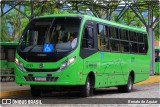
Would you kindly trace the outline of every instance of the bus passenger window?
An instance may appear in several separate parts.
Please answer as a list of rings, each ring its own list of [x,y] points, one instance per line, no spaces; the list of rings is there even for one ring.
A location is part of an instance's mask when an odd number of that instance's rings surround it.
[[[130,46],[132,54],[133,53],[138,53],[138,47],[137,43],[131,43]]]
[[[138,44],[138,49],[139,53],[145,53],[144,43],[139,44],[141,43]]]
[[[120,51],[123,52],[129,52],[129,42],[127,41],[121,41],[120,44]]]
[[[15,53],[14,49],[8,49],[8,61],[13,62],[14,62]]]
[[[160,62],[160,50],[156,49],[155,50],[155,62]]]
[[[120,29],[120,39],[124,40],[128,40],[128,31],[123,29]]]
[[[110,27],[109,30],[109,34],[110,38],[112,38],[119,39],[118,33],[118,29],[114,27]]]
[[[105,26],[105,35],[108,39],[109,31],[108,26]]]
[[[138,42],[143,43],[144,43],[143,36],[143,34],[139,33],[137,33],[138,38]]]
[[[98,24],[100,25],[97,26],[98,32],[97,31],[98,35],[97,33],[98,39],[98,49],[102,51],[109,50],[108,41],[108,27],[103,25]]]
[[[82,47],[85,48],[94,48],[94,42],[93,29],[92,27],[86,27],[84,30],[83,34]]]
[[[5,54],[6,56],[4,46],[0,46],[1,52],[0,59],[3,60],[5,59]]]
[[[119,45],[119,40],[110,39],[110,47],[111,51],[120,51],[120,45],[119,47],[120,43]]]
[[[102,46],[104,46],[104,26],[99,24],[97,27],[98,33],[97,31],[98,41],[98,49],[101,50],[102,50]]]
[[[145,53],[147,53],[148,49],[148,41],[147,36],[148,35],[144,34],[144,39],[145,49]]]
[[[137,41],[137,37],[136,32],[134,32],[130,31],[129,33],[130,41],[138,42]]]

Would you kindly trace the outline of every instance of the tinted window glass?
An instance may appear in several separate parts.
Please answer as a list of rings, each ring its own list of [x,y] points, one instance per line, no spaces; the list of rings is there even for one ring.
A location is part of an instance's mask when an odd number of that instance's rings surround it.
[[[1,52],[0,59],[5,59],[5,55],[7,55],[4,50],[5,47],[4,46],[0,46],[1,51],[0,52]]]
[[[138,42],[144,43],[142,42],[144,42],[143,38],[143,34],[139,33],[137,33],[138,38]]]
[[[119,38],[118,34],[118,30],[119,29],[112,27],[109,28],[110,38],[114,38],[118,39]]]
[[[93,28],[89,26],[87,26],[84,30],[83,34],[82,47],[85,48],[94,48],[94,41],[93,32]]]
[[[131,43],[130,47],[131,49],[131,51],[129,52],[138,53],[138,47],[137,43]]]
[[[124,40],[128,40],[128,31],[121,29],[120,32],[120,39]]]
[[[110,39],[110,47],[111,51],[120,51],[120,47],[119,40]]]
[[[129,33],[130,41],[134,41],[137,42],[137,37],[136,32],[130,31]]]
[[[104,36],[104,25],[100,25],[99,23],[98,28],[98,33],[100,36]]]
[[[155,53],[155,62],[160,62],[160,50],[157,50],[156,48]]]
[[[129,42],[127,41],[121,41],[120,44],[120,51],[123,52],[129,52],[130,51],[129,48]]]
[[[148,35],[144,34],[144,39],[145,49],[145,53],[147,53],[148,49],[148,41],[147,36]]]
[[[15,54],[15,53],[14,49],[8,49],[8,61],[13,62],[14,62]]]
[[[145,53],[145,51],[144,44],[138,44],[138,47],[139,53]]]
[[[98,39],[98,49],[104,51],[109,49],[108,40],[108,36],[107,32],[108,34],[107,26],[102,25],[98,25],[98,29],[97,27],[98,31],[98,35],[97,33]]]

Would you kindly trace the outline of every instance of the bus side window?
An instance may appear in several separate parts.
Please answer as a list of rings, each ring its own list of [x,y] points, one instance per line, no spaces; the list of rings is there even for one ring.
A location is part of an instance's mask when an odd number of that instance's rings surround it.
[[[114,27],[109,27],[109,34],[110,40],[109,38],[110,44],[110,50],[113,51],[120,51],[120,44],[119,37],[118,28]]]
[[[4,46],[0,46],[1,50],[0,60],[1,58],[1,60],[5,60],[5,55],[6,57],[5,51],[5,47]]]
[[[159,58],[155,57],[155,62],[159,62],[158,61],[157,59]]]
[[[93,28],[91,26],[87,26],[87,28],[86,26],[83,33],[82,46],[84,48],[94,48],[94,41]]]
[[[111,48],[110,46],[111,50],[112,51],[120,51],[120,45],[119,40],[110,39],[110,44]]]
[[[144,41],[145,49],[145,53],[147,53],[148,49],[148,41],[147,36],[148,35],[144,34]]]
[[[120,51],[123,52],[129,52],[130,51],[128,37],[128,30],[123,29],[119,29],[120,39]]]
[[[130,52],[133,53],[138,53],[138,48],[137,37],[137,33],[133,31],[129,31],[129,35],[130,45]]]
[[[98,39],[98,49],[100,50],[104,50],[104,26],[100,24],[97,25],[97,31],[98,29],[97,33]]]
[[[109,27],[109,34],[110,38],[119,39],[119,37],[118,28],[114,27]]]
[[[8,61],[10,62],[14,62],[15,53],[14,49],[8,49]]]
[[[155,62],[160,62],[160,50],[155,50]]]
[[[138,44],[136,43],[132,43],[131,41],[130,46],[131,51],[130,49],[131,53],[138,53]]]
[[[143,38],[143,34],[141,33],[137,33],[138,39],[138,51],[140,54],[144,54],[145,52],[144,42]]]
[[[137,37],[136,32],[132,31],[129,31],[129,33],[130,41],[137,42]]]

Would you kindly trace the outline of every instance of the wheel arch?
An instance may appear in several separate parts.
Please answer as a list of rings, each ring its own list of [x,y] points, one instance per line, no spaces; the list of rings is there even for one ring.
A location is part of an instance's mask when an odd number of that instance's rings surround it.
[[[95,75],[93,71],[90,71],[88,74],[87,79],[89,76],[92,88],[94,88],[95,84],[95,78],[96,80]]]

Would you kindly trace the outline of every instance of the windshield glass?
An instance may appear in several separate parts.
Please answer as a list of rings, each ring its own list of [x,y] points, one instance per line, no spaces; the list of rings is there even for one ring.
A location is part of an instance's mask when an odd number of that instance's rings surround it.
[[[78,35],[79,33],[80,22],[80,18],[70,17],[57,18],[59,17],[55,18],[44,18],[36,19],[32,20],[22,35],[19,45],[19,50],[22,52],[44,52],[67,52],[73,50],[75,47],[76,49]]]

